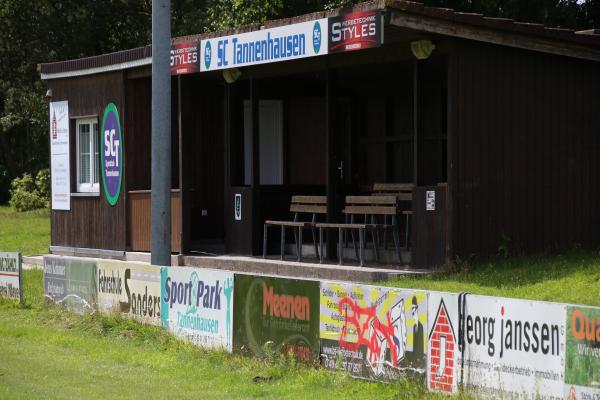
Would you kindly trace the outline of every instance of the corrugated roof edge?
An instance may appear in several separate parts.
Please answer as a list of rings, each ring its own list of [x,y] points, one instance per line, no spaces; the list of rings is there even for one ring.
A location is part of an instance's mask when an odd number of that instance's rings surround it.
[[[425,6],[421,3],[402,0],[376,0],[355,5],[350,7],[321,11],[290,18],[268,21],[264,24],[252,24],[216,32],[178,37],[172,39],[173,44],[253,31],[261,29],[287,25],[310,20],[335,16],[348,12],[363,11],[386,8],[391,10],[448,21],[454,23],[471,25],[477,27],[511,32],[529,36],[536,36],[554,40],[588,46],[596,49],[600,47],[600,30],[596,29],[575,32],[574,30],[548,27],[538,24],[518,22],[511,19],[486,17],[481,14],[475,14],[459,12],[446,8]],[[152,56],[151,45],[85,58],[40,64],[40,73],[49,79],[53,75],[63,75],[68,72],[92,69],[96,70],[113,65],[121,64],[125,66],[130,65],[131,62],[148,58]]]

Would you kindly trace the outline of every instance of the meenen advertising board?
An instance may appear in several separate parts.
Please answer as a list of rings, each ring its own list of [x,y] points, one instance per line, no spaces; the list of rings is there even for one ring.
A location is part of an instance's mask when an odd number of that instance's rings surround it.
[[[562,304],[470,295],[467,297],[466,313],[464,317],[465,359],[464,382],[468,390],[477,395],[489,397],[551,399],[562,398],[563,394],[565,351],[565,331],[566,305]]]
[[[232,332],[234,297],[234,282],[233,273],[194,268],[178,267],[162,267],[161,272],[161,317],[163,326],[175,335],[185,339],[199,346],[214,348],[222,348],[231,352],[232,348]]]
[[[161,305],[161,271],[160,267],[143,264],[98,260],[97,267],[98,307],[101,311],[122,313],[126,317],[131,318],[143,323],[154,325],[161,325],[160,309]]]
[[[23,302],[22,286],[21,281],[22,274],[21,255],[18,253],[0,253],[0,297],[3,297]]]
[[[67,100],[58,102],[50,102],[50,137],[51,169],[51,190],[52,194],[51,203],[52,210],[70,210],[70,181],[69,134],[69,113]]]
[[[427,292],[331,282],[323,282],[321,286],[320,303],[320,323],[321,355],[326,369],[344,371],[358,377],[381,380],[391,380],[403,374],[425,374],[427,344],[426,340],[427,324]]]
[[[566,351],[565,384],[564,398],[570,400],[582,399],[596,400],[600,399],[600,308],[579,306],[569,306],[567,310],[567,328]]]
[[[52,256],[44,256],[44,292],[46,298],[62,306],[71,311],[78,313],[91,312],[96,308],[97,300],[96,277],[96,264],[93,260]]]
[[[200,67],[201,71],[208,71],[240,67],[324,55],[328,53],[328,19],[320,19],[295,24],[203,40],[201,42],[201,58]]]
[[[318,359],[319,349],[319,283],[314,281],[244,275],[235,275],[234,351],[241,351],[245,350],[254,355],[262,356],[268,353],[278,353],[293,354],[298,359],[305,362],[314,362]]]

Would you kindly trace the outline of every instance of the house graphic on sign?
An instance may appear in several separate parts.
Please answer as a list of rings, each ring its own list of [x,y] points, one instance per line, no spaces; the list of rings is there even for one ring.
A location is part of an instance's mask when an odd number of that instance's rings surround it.
[[[434,323],[429,336],[430,349],[429,358],[429,380],[428,385],[430,390],[434,390],[448,393],[452,393],[455,380],[455,368],[454,357],[456,345],[456,338],[443,298],[440,303]]]

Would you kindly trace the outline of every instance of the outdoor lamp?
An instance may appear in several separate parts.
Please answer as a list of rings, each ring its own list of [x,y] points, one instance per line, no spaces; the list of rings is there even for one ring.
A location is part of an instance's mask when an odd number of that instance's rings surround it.
[[[47,102],[51,102],[53,97],[53,94],[52,89],[48,89],[45,94],[44,99]]]
[[[429,58],[431,54],[436,47],[430,40],[419,40],[411,42],[411,50],[414,56],[419,60],[423,60]]]
[[[229,69],[225,69],[223,72],[223,76],[226,82],[230,84],[236,82],[242,74],[240,70],[236,68],[233,68]]]

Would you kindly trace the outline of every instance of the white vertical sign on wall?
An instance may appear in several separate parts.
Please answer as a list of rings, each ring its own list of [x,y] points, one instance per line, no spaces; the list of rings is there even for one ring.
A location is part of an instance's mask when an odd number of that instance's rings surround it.
[[[49,115],[50,129],[51,171],[51,179],[52,197],[51,206],[53,210],[70,210],[70,169],[69,146],[69,122],[68,101],[61,101],[59,102],[50,102],[50,111]]]

